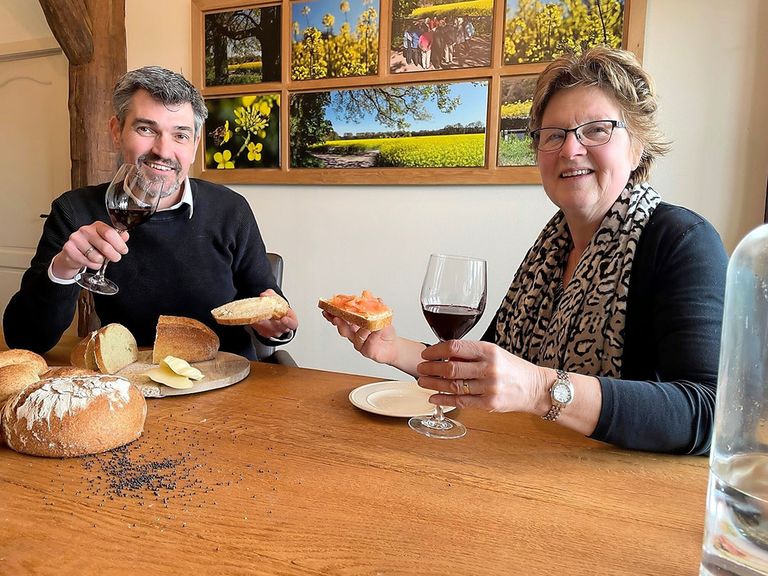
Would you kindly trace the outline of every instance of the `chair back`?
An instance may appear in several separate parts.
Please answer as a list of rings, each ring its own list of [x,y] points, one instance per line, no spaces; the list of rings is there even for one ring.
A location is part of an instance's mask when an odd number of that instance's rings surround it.
[[[279,254],[268,252],[266,255],[270,263],[273,275],[278,287],[282,288],[283,270],[283,259]],[[275,347],[266,345],[257,339],[254,332],[249,329],[252,342],[256,352],[257,359],[261,361],[265,360],[271,357],[275,351]]]

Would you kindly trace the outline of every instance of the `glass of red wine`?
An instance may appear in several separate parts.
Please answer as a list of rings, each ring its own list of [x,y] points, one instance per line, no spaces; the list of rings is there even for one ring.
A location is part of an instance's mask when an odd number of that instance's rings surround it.
[[[106,208],[114,228],[119,231],[129,231],[148,220],[156,211],[166,185],[164,178],[144,164],[123,164],[118,170],[107,189],[105,197]],[[108,261],[106,258],[97,273],[82,273],[76,281],[79,285],[93,292],[104,295],[115,295],[119,290],[118,286],[104,275]]]
[[[487,261],[477,258],[431,254],[421,291],[421,305],[426,320],[439,340],[444,341],[461,338],[477,324],[485,308],[487,292]],[[409,419],[409,426],[418,432],[430,437],[445,439],[454,439],[463,437],[466,433],[466,427],[461,423],[444,416],[441,406],[437,405],[432,416],[417,416]]]

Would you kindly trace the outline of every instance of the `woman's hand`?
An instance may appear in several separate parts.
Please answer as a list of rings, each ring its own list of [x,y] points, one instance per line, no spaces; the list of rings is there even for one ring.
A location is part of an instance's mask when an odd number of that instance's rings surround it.
[[[549,409],[549,369],[541,368],[514,355],[491,343],[465,340],[451,340],[426,348],[421,355],[424,361],[417,366],[419,386],[448,394],[430,396],[430,402],[441,405],[483,409],[493,412],[530,412],[542,415]]]
[[[324,318],[335,326],[339,334],[350,341],[356,350],[364,356],[377,362],[396,366],[398,358],[398,337],[392,324],[380,330],[373,332],[350,323],[323,310]]]
[[[68,279],[73,278],[85,267],[96,269],[100,268],[105,259],[115,263],[129,251],[126,242],[130,235],[126,232],[120,232],[103,222],[97,221],[82,227],[72,233],[60,252],[54,257],[52,264],[52,271],[55,277],[61,279]]]

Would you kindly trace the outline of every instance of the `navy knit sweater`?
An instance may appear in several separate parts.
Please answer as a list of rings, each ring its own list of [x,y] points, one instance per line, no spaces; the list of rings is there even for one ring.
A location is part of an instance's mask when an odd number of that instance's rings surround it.
[[[190,207],[185,204],[176,209],[156,213],[150,220],[131,231],[127,244],[129,251],[120,261],[107,265],[106,276],[119,285],[119,294],[112,296],[94,295],[96,311],[102,323],[118,322],[126,326],[135,336],[139,346],[152,346],[159,314],[192,317],[211,327],[220,337],[222,350],[254,358],[255,354],[249,335],[241,326],[227,327],[216,324],[210,313],[211,309],[235,299],[256,296],[269,287],[280,293],[272,274],[260,233],[252,212],[245,199],[228,188],[199,180],[190,179],[194,207],[193,216],[189,217]],[[4,313],[4,334],[8,346],[28,349],[42,353],[52,348],[72,321],[80,288],[77,284],[61,285],[52,282],[47,275],[49,264],[73,231],[96,220],[110,222],[104,201],[107,184],[69,191],[54,201],[30,269],[24,274],[19,292],[13,296]]]

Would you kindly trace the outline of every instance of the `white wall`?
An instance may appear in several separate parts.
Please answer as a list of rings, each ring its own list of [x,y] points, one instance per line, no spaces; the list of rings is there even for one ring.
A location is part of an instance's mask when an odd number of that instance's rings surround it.
[[[317,297],[369,288],[395,308],[398,331],[416,339],[433,340],[418,308],[418,293],[428,254],[435,251],[483,256],[489,260],[489,310],[480,324],[485,325],[504,293],[522,256],[554,209],[538,186],[387,187],[379,186],[234,186],[250,200],[269,250],[282,253],[287,260],[284,287],[301,320],[300,332],[288,349],[302,366],[400,378],[400,373],[359,357],[349,344],[337,337],[316,308]],[[651,181],[666,200],[689,207],[709,218],[721,234],[729,252],[748,230],[762,222],[768,161],[768,113],[764,107],[768,90],[768,1],[752,0],[725,3],[720,0],[648,0],[644,64],[656,80],[662,103],[661,124],[674,143],[673,152],[658,165]],[[156,63],[188,74],[191,69],[190,0],[127,0],[128,68]],[[0,22],[4,6],[17,5],[25,0],[0,0]]]

